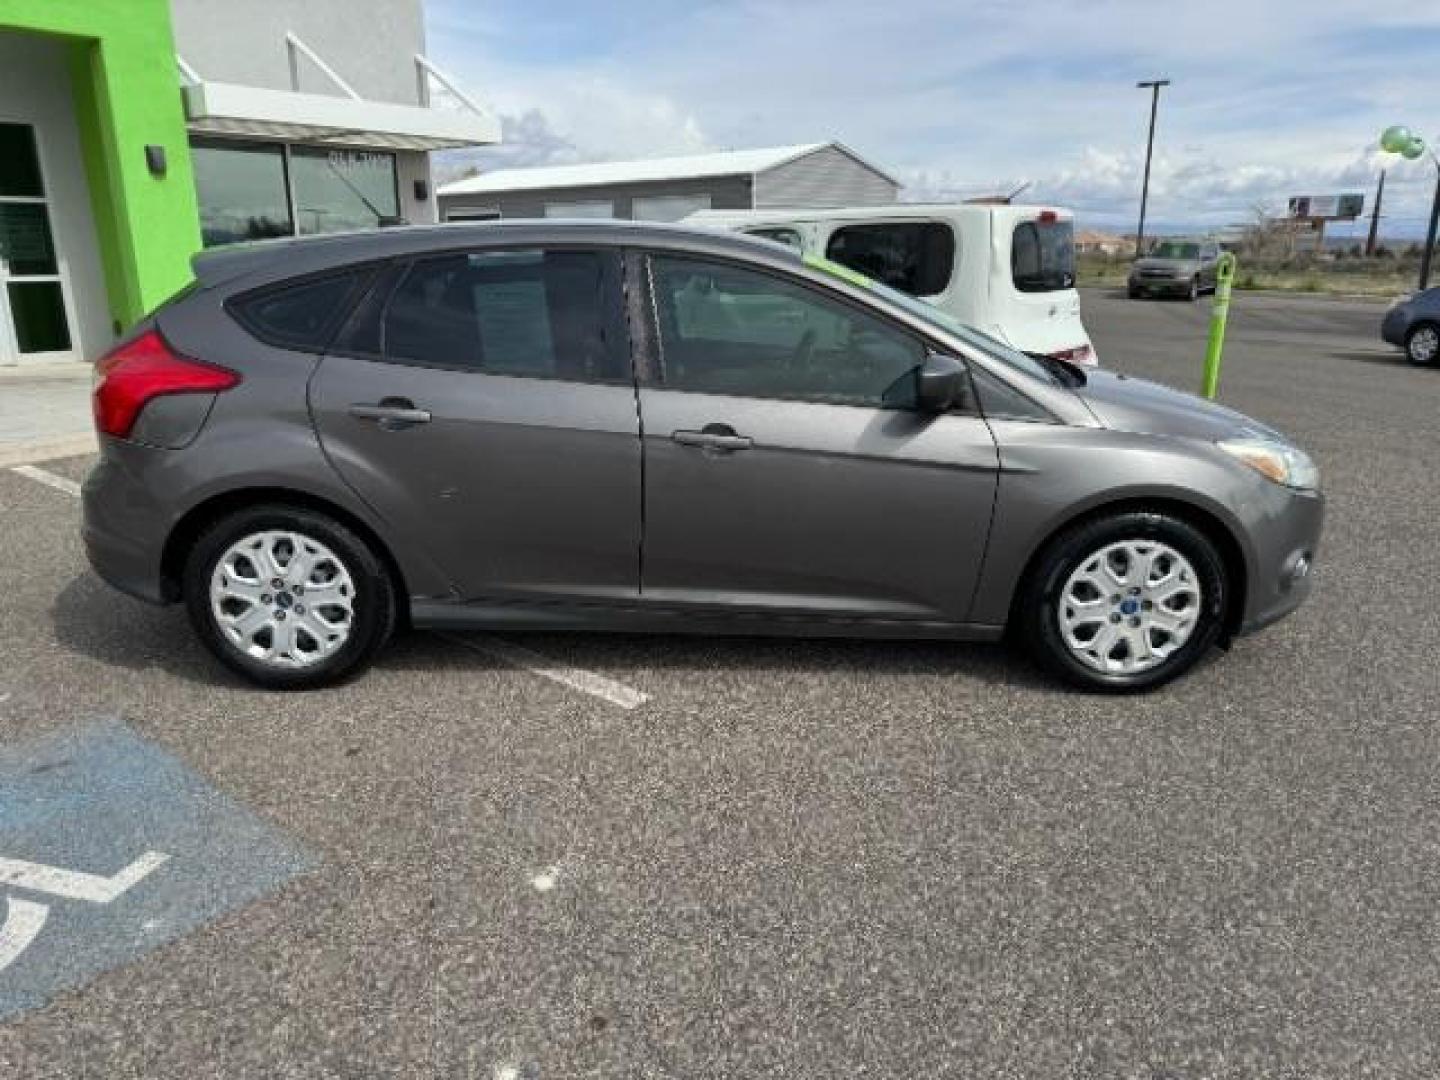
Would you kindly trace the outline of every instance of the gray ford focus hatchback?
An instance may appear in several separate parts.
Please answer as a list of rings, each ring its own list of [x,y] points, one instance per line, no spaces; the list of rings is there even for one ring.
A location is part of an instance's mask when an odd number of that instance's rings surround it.
[[[1009,633],[1053,673],[1088,688],[1141,689],[1171,680],[1219,644],[1290,613],[1307,594],[1324,511],[1315,465],[1283,436],[1237,413],[1142,380],[1017,353],[931,307],[833,264],[737,234],[620,222],[513,222],[393,230],[243,246],[198,256],[194,281],[98,363],[94,405],[102,457],[84,484],[84,538],[94,569],[117,588],[153,603],[184,603],[197,633],[223,663],[265,686],[301,689],[337,681],[368,665],[398,625],[877,636],[988,641]]]

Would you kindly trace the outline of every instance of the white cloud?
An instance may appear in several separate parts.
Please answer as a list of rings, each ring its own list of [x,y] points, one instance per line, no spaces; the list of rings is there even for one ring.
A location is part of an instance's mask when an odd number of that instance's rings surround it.
[[[1175,80],[1162,96],[1150,212],[1153,221],[1215,225],[1246,216],[1255,202],[1281,206],[1289,194],[1372,191],[1381,162],[1373,143],[1384,124],[1440,117],[1440,86],[1426,45],[1440,48],[1440,4],[1400,0],[1219,0],[1203,5],[1147,0],[905,0],[740,0],[682,5],[636,0],[614,8],[571,0],[497,0],[486,5],[484,32],[468,30],[480,12],[459,0],[431,0],[431,51],[510,117],[517,147],[496,154],[496,161],[599,160],[839,138],[907,181],[909,197],[956,197],[1012,189],[1029,180],[1034,198],[1071,204],[1098,224],[1128,227],[1137,211],[1149,98],[1134,80],[1159,74]],[[1423,228],[1435,169],[1423,162],[1394,164],[1386,198],[1393,225],[1410,235]]]

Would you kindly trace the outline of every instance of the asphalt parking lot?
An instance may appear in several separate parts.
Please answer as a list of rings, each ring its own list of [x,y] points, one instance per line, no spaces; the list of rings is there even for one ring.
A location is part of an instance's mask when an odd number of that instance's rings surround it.
[[[1440,736],[1440,555],[1440,372],[1413,369],[1377,340],[1376,304],[1241,294],[1234,304],[1221,399],[1294,435],[1319,458],[1331,504],[1314,599],[1302,611],[1159,693],[1121,700],[1061,690],[1001,648],[927,644],[599,637],[406,636],[358,683],[323,693],[272,696],[239,684],[203,655],[178,609],[154,610],[112,593],[87,571],[76,530],[84,458],[45,462],[39,475],[0,469],[0,897],[12,920],[0,931],[0,1076],[20,1078],[389,1077],[1422,1077],[1440,1073]],[[1107,365],[1187,388],[1198,384],[1208,305],[1085,294],[1086,320]]]

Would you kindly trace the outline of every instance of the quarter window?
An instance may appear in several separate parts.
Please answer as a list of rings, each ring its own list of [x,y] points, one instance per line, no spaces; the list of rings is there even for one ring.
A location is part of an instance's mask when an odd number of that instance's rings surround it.
[[[749,234],[758,237],[786,245],[798,251],[802,251],[804,246],[801,234],[796,229],[785,227],[769,227],[749,230]]]
[[[628,359],[607,341],[602,259],[594,252],[517,251],[451,255],[417,261],[388,303],[384,324],[384,352],[388,358],[440,367],[467,368],[492,374],[556,378],[580,381],[611,381],[629,378]]]
[[[917,372],[926,352],[915,339],[855,307],[833,300],[810,288],[770,275],[719,263],[658,256],[651,263],[659,334],[661,382],[668,388],[698,392],[855,405],[906,407],[913,405]]]
[[[955,260],[955,237],[949,226],[941,222],[910,222],[868,223],[841,227],[832,234],[827,244],[826,257],[912,296],[933,296],[942,293],[950,281]]]
[[[302,349],[323,349],[350,308],[350,303],[363,274],[362,270],[288,283],[244,296],[235,302],[234,312],[243,324],[262,340],[274,344]]]

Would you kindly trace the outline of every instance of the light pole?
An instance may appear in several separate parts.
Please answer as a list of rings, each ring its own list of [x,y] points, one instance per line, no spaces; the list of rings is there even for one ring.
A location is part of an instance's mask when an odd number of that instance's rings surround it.
[[[1432,204],[1425,244],[1422,253],[1418,288],[1422,291],[1428,287],[1432,258],[1437,238],[1437,230],[1440,226],[1440,162],[1433,150],[1429,150],[1429,155],[1437,170],[1436,186]],[[1425,140],[1412,134],[1407,127],[1395,125],[1384,130],[1379,141],[1383,151],[1399,154],[1408,160],[1416,160],[1428,151]]]
[[[1137,258],[1141,256],[1143,246],[1149,182],[1159,93],[1161,87],[1170,85],[1170,80],[1164,79],[1136,82],[1136,88],[1151,88],[1152,96],[1142,190],[1135,254]]]

